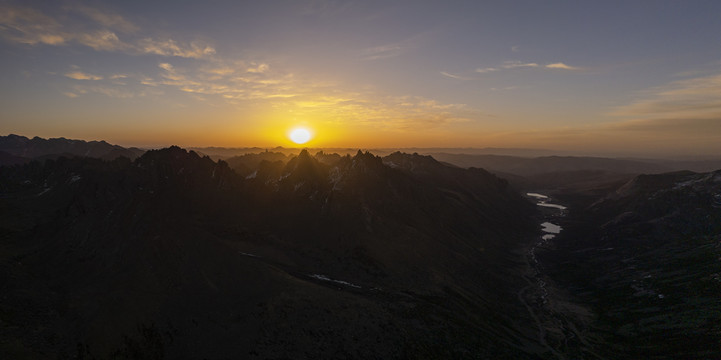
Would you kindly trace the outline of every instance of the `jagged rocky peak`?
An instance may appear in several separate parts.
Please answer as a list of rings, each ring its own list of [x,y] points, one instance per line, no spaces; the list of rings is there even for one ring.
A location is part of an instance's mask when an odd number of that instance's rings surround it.
[[[168,161],[191,161],[196,160],[201,158],[196,152],[192,151],[188,151],[175,145],[166,148],[154,150],[150,150],[138,159],[138,162],[143,162],[159,160]]]
[[[297,156],[288,161],[284,169],[285,178],[291,178],[292,181],[304,181],[308,180],[316,182],[323,181],[327,178],[328,166],[320,162],[309,153],[307,149],[303,149]]]
[[[180,184],[211,185],[227,185],[233,182],[234,174],[225,161],[218,161],[217,163],[207,156],[202,157],[192,150],[188,151],[177,146],[170,146],[172,147],[149,151],[135,161],[135,165],[144,171],[145,175],[154,179],[153,184],[167,184],[176,183]]]
[[[168,358],[201,357],[212,353],[224,358],[241,358],[254,350],[260,357],[339,357],[338,353],[315,350],[345,346],[353,358],[410,358],[428,356],[424,346],[391,357],[394,348],[434,342],[438,333],[451,334],[438,358],[457,358],[451,349],[470,353],[480,345],[463,334],[504,334],[509,330],[486,318],[494,314],[512,313],[505,298],[498,300],[498,286],[508,287],[509,299],[516,299],[516,290],[500,275],[496,281],[487,269],[509,269],[513,263],[498,254],[519,237],[519,229],[535,230],[535,222],[501,212],[506,206],[517,206],[506,193],[474,202],[463,184],[437,182],[385,166],[380,158],[366,151],[340,158],[332,169],[306,150],[286,161],[262,161],[246,175],[219,175],[225,164],[175,146],[149,152],[132,163],[125,158],[114,164],[96,159],[77,158],[31,164],[0,172],[0,180],[12,181],[14,193],[3,199],[3,208],[9,209],[3,232],[9,244],[27,244],[0,253],[0,262],[13,271],[5,278],[12,280],[0,301],[0,311],[10,311],[27,326],[9,328],[10,339],[40,341],[38,348],[46,353],[74,352],[79,343],[97,358],[109,358],[136,338],[136,329],[143,324],[158,324],[156,330],[176,336],[162,343]],[[512,339],[493,335],[481,346],[500,344],[495,355]],[[211,341],[224,336],[248,340],[236,347]],[[35,172],[42,175],[26,190],[24,180]],[[14,230],[15,217],[27,222],[27,231]],[[54,183],[44,181],[57,170],[63,170]],[[184,344],[195,344],[204,338],[190,356]],[[499,219],[486,220],[486,213],[500,213]],[[45,332],[57,334],[57,340],[44,337]],[[499,305],[487,308],[472,305],[478,303]],[[50,220],[40,223],[38,212]],[[366,336],[383,333],[380,340]],[[529,213],[518,205],[520,215]],[[125,326],[103,326],[109,322]],[[314,335],[322,328],[331,330]]]
[[[336,165],[342,158],[339,154],[335,153],[329,154],[325,153],[321,150],[314,155],[314,156],[316,160],[327,165]]]
[[[300,168],[307,167],[315,167],[319,165],[319,162],[312,156],[310,154],[307,149],[303,149],[298,155],[290,160],[287,164],[286,169],[294,171]]]
[[[412,172],[420,170],[426,171],[434,167],[445,166],[429,155],[419,155],[418,153],[408,154],[397,151],[383,158],[383,162],[387,165],[394,168],[401,168]]]
[[[382,159],[367,151],[365,153],[360,150],[358,150],[355,156],[351,160],[351,167],[356,168],[367,170],[372,169],[378,169],[383,167]]]

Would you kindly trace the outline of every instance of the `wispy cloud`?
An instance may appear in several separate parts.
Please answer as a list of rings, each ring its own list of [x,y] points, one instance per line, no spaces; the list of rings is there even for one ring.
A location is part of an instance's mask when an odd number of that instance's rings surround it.
[[[475,69],[475,72],[478,73],[486,73],[498,71],[500,69],[493,67],[487,67],[485,68],[479,68]]]
[[[79,82],[72,85],[66,90],[61,93],[70,98],[76,98],[96,94],[118,99],[127,99],[150,96],[159,96],[163,94],[163,90],[152,87],[147,87],[129,86],[125,83],[120,84],[116,82],[106,81],[95,81],[91,82]],[[103,80],[101,79],[93,79],[96,80]]]
[[[285,74],[281,72],[273,72],[268,64],[262,63],[253,63],[247,64],[241,61],[229,61],[215,60],[212,64],[195,68],[177,68],[169,63],[159,63],[159,68],[163,70],[159,79],[145,78],[142,83],[151,86],[164,85],[174,87],[183,92],[210,95],[218,95],[227,100],[237,101],[255,99],[269,99],[281,97],[292,97],[296,94],[288,91],[294,88],[292,74]]]
[[[297,116],[343,122],[347,121],[362,126],[372,126],[390,130],[407,129],[419,126],[430,128],[457,122],[469,121],[478,117],[478,113],[462,104],[449,104],[426,98],[411,96],[383,96],[370,90],[361,92],[342,90],[336,83],[319,81],[314,78],[301,78],[263,63],[246,63],[239,61],[224,61],[216,59],[210,63],[197,68],[175,66],[170,63],[158,63],[160,73],[158,77],[140,79],[141,83],[149,87],[165,87],[186,93],[190,96],[201,96],[204,102],[211,103],[218,100],[243,107],[248,102],[265,104],[266,108],[285,109]]]
[[[302,105],[295,113],[311,115],[312,114],[321,114],[329,118],[331,122],[335,119],[342,123],[349,123],[391,131],[406,131],[421,127],[425,129],[443,127],[453,123],[466,122],[478,117],[480,113],[462,104],[445,104],[426,98],[414,96],[379,96],[372,94],[349,93],[343,95],[339,94],[332,97],[323,97],[309,101],[296,101],[295,104]]]
[[[360,58],[363,60],[375,60],[396,57],[402,54],[403,48],[398,44],[387,44],[385,45],[367,48],[360,51]]]
[[[60,45],[65,44],[70,36],[62,31],[62,26],[58,21],[31,8],[4,6],[0,6],[0,29],[4,38],[12,42],[31,45],[41,44],[52,45]]]
[[[122,73],[116,69],[104,74],[75,67],[61,75],[70,79],[61,94],[69,98],[99,95],[120,99],[130,99],[148,96],[185,96],[188,101],[200,101],[207,105],[260,106],[329,122],[349,123],[391,130],[441,127],[451,123],[470,121],[479,116],[477,111],[462,104],[450,104],[427,98],[412,96],[389,96],[368,88],[361,91],[349,91],[339,84],[313,76],[298,76],[281,65],[259,59],[238,59],[219,56],[211,43],[157,36],[119,15],[87,7],[74,8],[66,7],[53,14],[44,14],[27,7],[4,7],[0,13],[0,36],[12,43],[40,46],[83,46],[98,52],[117,52],[136,56],[153,55],[149,60],[156,62],[156,70],[146,70],[142,73]],[[370,61],[400,56],[423,38],[421,34],[403,41],[363,49],[356,54],[362,60]],[[443,76],[463,80],[463,76],[442,72]],[[175,58],[193,59],[181,61]],[[74,21],[81,17],[85,21]]]
[[[535,68],[540,66],[536,63],[530,62],[527,63],[519,61],[505,61],[501,67],[505,69],[524,68]]]
[[[554,63],[546,65],[545,64],[545,68],[552,69],[572,70],[576,70],[579,68],[571,66],[565,64],[561,62],[557,62],[559,63]]]
[[[138,48],[141,52],[149,54],[154,54],[166,56],[174,56],[188,58],[200,58],[215,54],[215,49],[209,45],[197,42],[192,42],[188,44],[182,44],[171,39],[161,40],[155,40],[151,38],[143,38],[138,43]]]
[[[252,66],[246,69],[247,72],[252,73],[264,73],[269,70],[269,65],[264,63],[260,63],[262,64],[251,64]]]
[[[73,71],[75,72],[71,72],[64,74],[66,77],[77,80],[102,80],[103,78],[104,77],[100,76],[89,74],[79,71]]]
[[[522,89],[526,89],[530,88],[530,86],[520,85],[522,86],[516,85],[512,86],[508,86],[500,88],[491,88],[492,91],[510,91]]]
[[[441,71],[440,74],[447,77],[460,80],[472,80],[471,78],[465,77],[458,75],[453,74],[443,71]]]
[[[132,33],[140,30],[140,28],[120,15],[104,12],[97,9],[85,6],[75,6],[68,9],[71,11],[76,11],[83,14],[90,19],[91,19],[98,24],[110,29],[114,29],[121,32],[128,33]]]
[[[171,57],[200,58],[215,55],[215,50],[211,45],[196,41],[183,42],[172,39],[158,39],[147,36],[138,38],[134,34],[140,31],[139,27],[119,15],[103,12],[89,7],[65,8],[66,13],[49,16],[29,7],[9,6],[0,6],[0,35],[10,42],[32,45],[66,46],[76,44],[87,46],[97,51],[122,52],[136,55],[141,54],[151,54]],[[90,20],[83,22],[73,21],[72,13],[78,13]],[[126,39],[121,39],[117,33],[125,34]]]
[[[665,85],[652,88],[642,92],[637,100],[629,104],[615,109],[611,114],[616,116],[631,117],[682,118],[698,118],[721,117],[721,72],[713,75],[671,82]]]
[[[496,72],[502,70],[521,69],[525,68],[532,69],[546,69],[569,70],[579,70],[580,68],[572,66],[566,64],[561,62],[544,65],[534,62],[526,62],[520,61],[510,60],[502,62],[499,66],[478,68],[474,70],[474,72],[483,74],[486,73]]]
[[[111,52],[128,50],[133,48],[132,46],[121,41],[120,40],[115,33],[105,30],[101,30],[91,33],[82,33],[75,36],[76,41],[83,45],[90,47],[98,51],[107,51]]]
[[[606,130],[636,133],[664,134],[670,140],[676,138],[689,137],[698,139],[711,137],[721,143],[721,72],[712,75],[676,81],[641,92],[637,100],[613,110],[610,115],[628,119],[612,123],[605,126]]]

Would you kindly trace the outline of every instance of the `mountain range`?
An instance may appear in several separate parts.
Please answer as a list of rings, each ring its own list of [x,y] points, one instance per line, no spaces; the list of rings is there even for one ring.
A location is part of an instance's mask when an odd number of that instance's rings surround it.
[[[721,288],[721,173],[674,172],[650,175],[616,172],[617,168],[560,167],[553,172],[510,175],[508,180],[483,169],[444,162],[427,155],[394,152],[382,157],[358,150],[354,155],[302,150],[297,155],[268,150],[218,160],[174,146],[157,150],[126,149],[101,142],[9,136],[1,138],[6,159],[21,158],[0,167],[0,350],[3,358],[31,359],[412,358],[524,359],[717,358],[721,319],[717,297]],[[545,191],[560,208],[535,206],[526,191]],[[559,224],[560,235],[542,237],[541,226]],[[603,159],[589,164],[612,164]]]
[[[286,162],[260,162],[252,175],[240,176],[226,165],[176,147],[149,151],[133,161],[123,157],[111,161],[89,158],[59,158],[2,168],[3,231],[2,281],[3,349],[18,358],[54,358],[58,356],[92,358],[175,358],[466,357],[479,351],[529,359],[542,350],[517,322],[521,307],[511,301],[521,280],[513,274],[522,269],[514,250],[537,231],[532,219],[534,208],[503,180],[481,169],[448,168],[429,157],[396,153],[384,160],[367,152],[341,158],[334,166],[326,165],[305,151]]]
[[[39,137],[29,138],[22,136],[11,134],[6,136],[0,136],[0,165],[10,165],[28,162],[34,159],[41,160],[48,158],[55,158],[61,156],[71,157],[76,156],[81,156],[111,160],[121,156],[133,159],[135,159],[146,151],[136,148],[127,148],[116,145],[112,145],[104,141],[93,141],[73,140],[62,138],[58,138],[44,139]]]

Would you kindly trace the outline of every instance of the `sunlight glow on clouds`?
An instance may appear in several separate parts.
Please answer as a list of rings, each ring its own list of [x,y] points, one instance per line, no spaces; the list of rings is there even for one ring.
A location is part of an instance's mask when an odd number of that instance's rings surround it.
[[[559,63],[555,63],[546,65],[545,67],[551,69],[556,69],[571,70],[575,70],[579,68],[571,66],[570,66],[560,62]]]
[[[452,74],[444,71],[441,71],[440,74],[442,74],[444,76],[449,77],[454,79],[463,80],[470,80],[470,78],[464,77],[457,75]]]
[[[75,72],[66,73],[65,76],[72,79],[79,80],[101,80],[104,78],[101,76],[93,75],[84,73],[79,71],[73,71]]]
[[[501,67],[505,69],[524,68],[535,68],[540,66],[536,63],[530,62],[532,63],[526,63],[519,61],[506,61]]]
[[[122,51],[133,48],[132,46],[121,41],[120,40],[115,33],[107,30],[100,30],[90,33],[82,33],[74,36],[79,43],[92,48],[97,51]]]
[[[119,15],[106,13],[90,7],[84,6],[75,6],[74,9],[101,25],[108,28],[112,28],[125,33],[132,33],[141,29],[134,24],[128,21]]]
[[[650,131],[674,133],[694,133],[699,135],[712,134],[721,134],[721,72],[712,75],[682,80],[649,89],[641,93],[636,101],[616,109],[610,114],[614,116],[632,118],[623,122],[612,124],[612,128],[619,130],[640,131]]]
[[[477,68],[473,72],[480,73],[486,73],[495,72],[504,69],[532,68],[558,69],[565,70],[577,70],[580,68],[567,65],[561,62],[549,64],[542,66],[537,63],[533,62],[511,61],[504,61],[501,65],[494,67]]]
[[[65,8],[70,13],[79,13],[93,21],[95,25],[103,28],[87,29],[79,29],[76,25],[69,23],[62,23],[58,20],[30,8],[9,7],[0,7],[0,30],[5,38],[9,41],[31,45],[41,44],[59,46],[75,42],[89,47],[97,51],[122,52],[133,54],[151,54],[189,58],[200,58],[215,54],[215,50],[212,46],[199,42],[182,43],[171,39],[156,40],[150,37],[122,40],[118,36],[114,30],[126,33],[135,33],[141,29],[118,15],[104,13],[98,10],[86,7],[72,8]]]
[[[195,2],[149,3],[99,1],[92,4],[10,0],[0,4],[0,75],[7,79],[0,105],[9,121],[0,125],[0,131],[53,128],[52,136],[70,136],[59,131],[93,128],[98,139],[128,126],[129,118],[137,128],[125,133],[145,133],[151,127],[159,137],[172,132],[175,139],[191,142],[201,138],[210,146],[216,137],[227,139],[226,146],[258,138],[256,133],[307,123],[347,145],[411,143],[422,145],[551,147],[620,144],[622,138],[630,148],[644,142],[650,147],[686,136],[684,145],[694,147],[694,137],[721,140],[721,76],[718,71],[719,53],[713,51],[721,25],[710,16],[721,8],[713,2],[659,10],[665,17],[649,17],[646,5],[629,2],[613,7],[602,2],[588,4],[583,11],[548,3],[533,13],[518,12],[518,6],[500,2],[493,6],[471,2],[446,4],[403,1],[386,3],[334,1],[277,3],[220,1],[212,7]],[[599,19],[587,18],[589,31],[571,32],[547,24],[573,25],[590,7],[599,10]],[[620,20],[617,27],[608,28],[607,12],[633,14]],[[639,17],[650,24],[648,28],[636,26]]]
[[[138,47],[143,53],[160,55],[165,56],[174,56],[188,58],[200,58],[215,54],[215,49],[208,45],[200,43],[192,42],[189,44],[181,44],[171,39],[164,40],[160,41],[149,38],[143,38],[138,43]]]
[[[612,114],[616,116],[633,117],[691,118],[701,118],[716,117],[721,118],[721,72],[713,75],[682,80],[649,89],[640,94],[640,98],[634,102],[616,109]]]
[[[403,49],[400,45],[396,44],[390,44],[386,45],[380,46],[364,49],[360,52],[362,60],[374,60],[390,58],[395,57],[401,55]]]
[[[114,72],[103,75],[96,75],[77,69],[63,75],[74,80],[104,81],[102,85],[71,84],[62,92],[66,97],[77,98],[85,95],[99,94],[113,98],[124,99],[168,93],[148,91],[148,88],[164,87],[192,95],[193,101],[212,102],[221,101],[238,107],[249,101],[261,101],[275,109],[283,109],[297,116],[322,118],[329,122],[350,121],[357,125],[374,126],[389,129],[406,129],[421,125],[430,128],[453,122],[469,121],[472,110],[461,104],[444,104],[432,99],[412,96],[386,96],[368,90],[362,92],[341,90],[336,83],[309,77],[300,78],[282,68],[274,69],[266,62],[218,57],[214,47],[200,42],[183,43],[169,38],[162,40],[144,34],[138,26],[120,16],[81,6],[78,10],[66,9],[86,17],[100,29],[86,28],[70,26],[31,9],[17,9],[0,19],[5,26],[17,29],[16,34],[3,33],[7,40],[34,45],[42,44],[59,46],[74,43],[89,47],[96,51],[122,52],[134,55],[158,55],[170,58],[177,57],[200,60],[180,67],[173,66],[172,61],[163,61],[157,65],[160,70],[157,74],[118,74]],[[398,56],[403,49],[398,43],[364,49],[361,56],[366,61]],[[48,38],[47,29],[58,35],[57,39]],[[125,35],[122,40],[113,29]],[[36,26],[24,26],[33,22]]]

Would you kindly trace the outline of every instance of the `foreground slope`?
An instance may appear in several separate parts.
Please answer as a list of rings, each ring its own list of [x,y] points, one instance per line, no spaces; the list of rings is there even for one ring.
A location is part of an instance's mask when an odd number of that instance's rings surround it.
[[[547,350],[535,342],[522,306],[515,299],[523,266],[518,250],[537,229],[530,219],[535,209],[498,178],[482,170],[445,167],[431,158],[397,153],[383,160],[367,152],[341,158],[331,166],[304,152],[285,162],[260,161],[241,176],[220,162],[174,147],[146,153],[136,160],[59,159],[1,168],[0,183],[2,214],[0,263],[4,297],[0,298],[0,351],[14,358],[411,358],[532,358],[548,356]]]
[[[565,197],[572,210],[563,223],[564,230],[555,241],[554,248],[542,253],[540,257],[547,273],[557,286],[573,294],[576,302],[593,310],[594,317],[589,338],[594,342],[593,346],[604,358],[718,358],[721,333],[721,260],[721,171],[706,173],[681,172],[638,176],[591,205],[583,198],[570,193]]]

